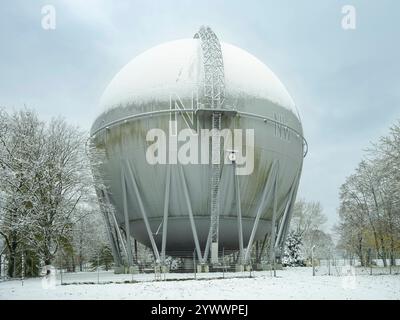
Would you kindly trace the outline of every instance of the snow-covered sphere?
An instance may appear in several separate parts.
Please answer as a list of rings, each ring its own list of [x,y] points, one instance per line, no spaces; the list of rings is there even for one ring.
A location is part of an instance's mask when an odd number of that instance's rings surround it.
[[[201,49],[198,39],[183,39],[169,42],[156,46],[144,52],[136,57],[118,72],[106,89],[100,101],[100,107],[103,112],[118,106],[134,103],[141,104],[154,100],[169,101],[171,94],[175,94],[181,98],[190,97],[204,82]],[[245,50],[230,44],[221,42],[225,76],[226,96],[232,99],[239,98],[243,96],[255,97],[271,101],[285,108],[298,115],[294,102],[281,82],[273,72],[263,63]]]
[[[117,222],[125,231],[128,219],[130,235],[151,248],[152,236],[157,249],[161,251],[164,211],[167,206],[168,224],[166,235],[166,252],[173,255],[183,251],[192,253],[195,247],[195,232],[202,251],[206,247],[210,223],[210,182],[211,166],[207,164],[149,164],[145,156],[150,143],[145,139],[150,129],[157,128],[169,132],[171,101],[179,101],[181,108],[190,109],[196,96],[202,95],[205,80],[204,61],[200,39],[183,39],[162,44],[149,49],[136,57],[118,72],[107,87],[99,103],[99,114],[92,127],[92,140],[97,149],[106,153],[100,168],[101,177],[98,181],[105,184],[108,201],[115,207]],[[244,247],[248,245],[251,234],[254,228],[254,241],[261,240],[272,231],[273,212],[272,197],[262,200],[266,184],[273,172],[272,163],[279,163],[278,167],[275,222],[278,245],[282,245],[290,217],[290,209],[296,194],[304,153],[304,143],[300,118],[294,102],[277,76],[261,61],[246,51],[233,45],[221,42],[225,88],[225,108],[236,112],[222,117],[222,129],[254,130],[254,146],[248,145],[249,141],[243,138],[244,147],[249,147],[246,161],[254,165],[250,174],[238,176],[239,183]],[[237,210],[238,206],[232,164],[222,164],[219,188],[221,193],[219,228],[219,247],[228,250],[237,250],[239,246]],[[197,129],[210,128],[210,122],[206,115],[194,114],[194,118],[198,117]],[[178,129],[184,128],[188,122],[183,116],[177,115]],[[187,206],[184,189],[186,183],[191,208]],[[168,168],[170,168],[170,184],[169,195],[165,196],[168,182]],[[190,208],[193,213],[195,231],[189,218]],[[260,211],[257,227],[254,221]],[[184,172],[184,181],[180,174],[180,169]],[[144,216],[148,218],[147,228]]]

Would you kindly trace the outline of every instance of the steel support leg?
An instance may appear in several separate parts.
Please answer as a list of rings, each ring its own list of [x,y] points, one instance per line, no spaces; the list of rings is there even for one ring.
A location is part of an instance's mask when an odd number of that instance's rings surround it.
[[[150,226],[144,206],[140,195],[138,186],[135,177],[133,170],[134,170],[129,161],[126,161],[128,169],[133,185],[134,190],[144,222],[145,222],[146,229],[153,249],[154,254],[156,258],[156,263],[160,263],[160,257]]]
[[[126,257],[128,257],[127,249],[126,248],[123,237],[122,236],[121,232],[119,228],[119,226],[114,213],[112,211],[111,213],[113,220],[116,232],[121,242],[121,244],[123,248],[124,254],[125,252]]]
[[[268,237],[268,233],[266,233],[262,242],[260,251],[259,252],[258,260],[261,261],[261,258],[264,251],[265,247],[267,243]]]
[[[132,266],[133,264],[133,258],[132,251],[133,253],[130,235],[130,226],[128,208],[127,200],[126,183],[124,171],[122,167],[121,174],[122,191],[123,199],[123,207],[125,223],[126,243],[127,247],[127,251],[128,267]]]
[[[202,258],[201,250],[199,242],[195,224],[189,195],[185,178],[182,166],[179,167],[180,171],[180,175],[184,191],[184,193],[188,209],[189,217],[192,231],[198,258],[203,264],[204,262]]]
[[[267,206],[268,205],[270,196],[272,193],[270,189],[270,184],[274,183],[276,176],[277,171],[276,168],[276,162],[274,162],[271,168],[271,171],[270,176],[267,181],[264,188],[260,204],[257,213],[253,227],[248,244],[245,255],[244,263],[248,263],[250,256],[251,250],[255,235],[258,226],[259,220],[263,211],[265,202],[267,202]]]
[[[242,222],[241,201],[240,193],[239,180],[237,175],[236,174],[236,162],[234,162],[233,165],[234,170],[235,190],[236,201],[237,211],[238,234],[239,244],[239,256],[238,263],[241,264],[243,263],[244,255],[243,233]]]
[[[270,247],[269,254],[269,258],[271,265],[275,272],[275,245],[276,225],[277,205],[277,183],[279,171],[279,165],[278,168],[275,178],[273,192],[273,214],[271,224],[272,224],[271,233]]]
[[[161,259],[161,263],[164,264],[165,262],[166,243],[167,239],[167,235],[168,215],[169,205],[170,191],[171,169],[169,165],[167,166],[166,183],[165,189],[164,208],[163,224],[162,239]]]
[[[285,207],[285,210],[280,222],[277,236],[275,244],[275,248],[277,247],[281,240],[281,239],[285,225],[287,221],[287,217],[292,199],[294,193],[295,187],[297,180],[295,180],[292,185],[290,190],[288,200]]]
[[[116,232],[121,242],[121,244],[123,248],[124,254],[125,252],[126,257],[128,257],[128,255],[126,247],[124,243],[124,240],[122,236],[121,232],[119,228],[119,225],[116,219],[115,215],[113,211],[110,212],[110,213],[113,219],[114,224]],[[108,196],[108,194],[105,190],[105,195],[106,201],[109,205],[111,203]]]
[[[110,243],[114,261],[118,267],[122,265],[122,259],[121,254],[117,245],[116,242],[109,219],[109,217],[107,205],[105,195],[105,191],[103,190],[97,190],[98,196],[99,194],[100,208],[102,213],[106,224],[108,238]]]
[[[209,252],[210,251],[211,235],[211,228],[209,229],[209,233],[208,235],[205,249],[203,259],[201,262],[201,263],[205,263],[207,261]]]
[[[293,193],[291,201],[289,205],[288,212],[287,217],[288,215],[287,221],[290,222],[293,214],[294,205],[295,205],[296,196],[299,185],[301,173],[301,169],[302,167],[300,166],[297,177],[297,181],[295,182],[294,187]],[[282,234],[280,240],[280,245],[282,250],[286,239],[289,228],[289,223],[285,223]]]

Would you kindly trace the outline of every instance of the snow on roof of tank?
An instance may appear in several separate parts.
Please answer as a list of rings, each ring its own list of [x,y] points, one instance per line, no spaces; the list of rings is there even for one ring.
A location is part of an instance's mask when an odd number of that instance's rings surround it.
[[[102,112],[106,111],[118,106],[133,103],[139,104],[154,100],[169,101],[171,94],[176,95],[181,98],[192,97],[192,93],[196,92],[198,85],[202,85],[204,80],[201,55],[201,47],[198,39],[182,39],[161,44],[150,49],[137,56],[118,72],[106,89],[100,101],[100,107]],[[298,112],[292,99],[284,86],[275,74],[261,61],[246,51],[233,45],[221,42],[224,63],[226,96],[235,96],[244,94],[260,98],[265,98],[290,110],[298,117]]]

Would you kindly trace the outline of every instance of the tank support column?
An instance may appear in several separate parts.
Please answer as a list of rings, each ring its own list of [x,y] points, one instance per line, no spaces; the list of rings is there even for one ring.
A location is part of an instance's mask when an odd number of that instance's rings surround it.
[[[211,229],[210,227],[208,237],[207,239],[206,246],[203,257],[203,262],[206,262],[208,258],[208,255],[210,250],[211,234]]]
[[[273,186],[277,177],[277,171],[278,173],[277,166],[277,161],[274,161],[272,165],[270,171],[271,169],[270,177],[268,178],[266,183],[264,189],[259,207],[257,213],[255,220],[250,237],[246,251],[245,256],[244,263],[247,264],[249,263],[250,255],[255,235],[261,215],[265,208],[264,204],[267,203],[267,207],[269,205],[270,201],[271,194],[273,194],[273,192],[271,192],[271,185]]]
[[[282,221],[280,229],[283,229],[278,232],[278,238],[276,242],[276,246],[279,246],[281,251],[281,255],[284,248],[286,238],[289,227],[289,223],[293,214],[294,205],[295,205],[296,196],[299,185],[301,173],[301,169],[302,165],[301,165],[298,171],[298,173],[295,181],[292,187],[293,187],[293,191],[292,196],[290,200],[289,205],[287,209],[287,216],[286,220]]]
[[[123,237],[114,213],[112,210],[108,210],[108,214],[111,215],[114,226],[114,229],[117,236],[115,240],[119,255],[120,255],[118,240],[119,238],[124,254],[125,252],[126,263],[128,263],[127,258],[128,260],[128,254],[127,249],[124,242],[124,238]],[[107,192],[103,190],[105,201],[108,205],[111,205],[111,203]],[[122,273],[126,271],[119,269],[118,271],[116,268],[115,272],[118,273]],[[123,264],[121,263],[120,267]]]
[[[140,195],[138,186],[135,178],[134,171],[133,167],[129,161],[126,161],[131,180],[133,185],[136,196],[142,216],[145,223],[146,228],[152,247],[154,254],[156,258],[156,264],[160,264],[160,257],[150,226],[144,206]]]
[[[277,248],[280,244],[284,229],[288,221],[287,218],[291,204],[295,188],[295,186],[297,182],[297,175],[290,189],[289,196],[285,205],[284,212],[282,217],[279,222],[278,232],[275,243],[275,248]]]
[[[122,189],[123,203],[123,207],[125,223],[126,245],[127,243],[127,252],[128,268],[129,268],[134,265],[133,264],[133,258],[132,251],[133,253],[130,234],[130,226],[128,210],[127,201],[126,183],[124,171],[123,167],[122,165],[121,176]]]
[[[179,168],[181,180],[183,187],[184,195],[185,197],[188,210],[189,218],[191,226],[193,236],[196,249],[198,258],[203,265],[204,262],[202,256],[196,228],[194,220],[193,215],[190,199],[184,174],[182,166],[179,167]]]
[[[276,229],[277,201],[277,184],[279,172],[279,162],[278,164],[278,169],[277,169],[274,181],[273,194],[273,212],[271,224],[272,224],[271,229],[271,235],[269,255],[269,259],[271,264],[271,268],[272,268],[274,272],[274,277],[275,275],[275,241]]]
[[[108,207],[106,206],[110,205],[106,202],[105,191],[103,190],[96,190],[100,201],[100,209],[102,213],[105,220],[107,231],[107,233],[111,247],[112,252],[114,260],[115,263],[117,267],[121,267],[123,263],[120,251],[119,250],[112,228],[109,218]]]
[[[112,212],[111,211],[111,216],[112,216],[115,227],[115,229],[119,239],[120,239],[122,248],[123,248],[123,252],[124,252],[126,257],[128,256],[126,247],[124,241],[123,236],[122,238],[121,229],[120,231],[119,226],[114,213]]]
[[[162,240],[161,257],[161,261],[162,265],[165,265],[165,257],[167,236],[168,216],[169,205],[170,191],[171,170],[170,165],[169,164],[167,167],[166,182],[165,188],[164,209],[163,221]]]

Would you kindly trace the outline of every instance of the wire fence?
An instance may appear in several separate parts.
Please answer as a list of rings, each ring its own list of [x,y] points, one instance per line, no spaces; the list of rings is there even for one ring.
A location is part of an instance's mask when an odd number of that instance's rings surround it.
[[[127,273],[115,274],[113,270],[107,271],[101,268],[91,272],[67,272],[62,269],[56,269],[56,275],[58,284],[64,285],[75,284],[98,284],[121,283],[133,283],[159,281],[212,280],[219,279],[252,278],[256,278],[259,276],[265,276],[266,272],[256,272],[261,269],[256,270],[253,265],[239,270],[236,265],[224,265],[211,267],[204,269],[205,265],[195,264],[192,268],[188,268],[180,267],[171,272],[156,265],[151,266],[149,265],[138,272],[129,274]],[[314,274],[316,277],[321,276],[334,276],[338,277],[357,276],[400,275],[400,266],[385,267],[381,266],[365,267],[350,265],[348,262],[344,261],[319,261],[314,267]],[[276,276],[280,277],[284,277],[286,268],[273,270],[270,269],[268,273],[272,277]],[[310,276],[313,268],[309,268]]]
[[[322,259],[316,261],[314,267],[315,271],[315,275],[324,275],[341,276],[345,276],[350,274],[355,275],[400,275],[400,261],[396,261],[396,265],[392,265],[388,259],[385,267],[381,259],[373,259],[368,266],[362,266],[360,261],[352,259]]]
[[[122,283],[152,281],[170,281],[223,279],[234,278],[249,278],[255,276],[254,270],[267,270],[268,266],[264,263],[258,262],[253,259],[246,266],[239,263],[239,258],[237,252],[222,249],[220,253],[218,261],[212,264],[202,262],[198,257],[195,251],[178,251],[170,253],[171,256],[166,257],[164,264],[156,263],[153,255],[145,252],[138,255],[134,255],[134,265],[129,267],[127,266],[113,266],[112,270],[105,270],[104,266],[93,267],[91,272],[69,272],[67,266],[60,264],[57,268],[56,273],[59,284],[97,283],[102,284],[113,282],[116,283]]]
[[[165,260],[165,264],[161,265],[156,263],[152,255],[146,254],[135,256],[135,264],[130,267],[116,267],[112,265],[106,267],[100,264],[96,266],[85,265],[83,271],[73,272],[69,265],[60,261],[53,266],[44,267],[42,271],[41,276],[49,280],[52,285],[87,284],[130,283],[158,281],[210,280],[216,279],[253,278],[260,275],[265,276],[266,272],[260,273],[255,271],[267,271],[271,277],[275,276],[284,277],[285,273],[280,264],[271,265],[266,262],[253,259],[246,265],[240,265],[237,253],[223,250],[219,256],[218,262],[213,264],[200,262],[195,252],[174,252],[172,256],[168,256]],[[395,265],[391,265],[389,260],[384,267],[381,259],[372,260],[368,266],[362,266],[358,260],[352,259],[338,259],[317,259],[313,260],[314,265],[308,265],[314,276],[351,276],[400,275],[400,260],[397,259]],[[24,280],[24,276],[10,278],[6,276],[6,262],[4,258],[0,262],[1,280]]]

